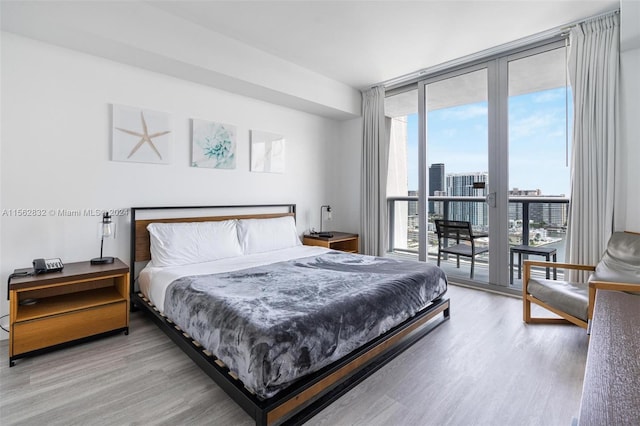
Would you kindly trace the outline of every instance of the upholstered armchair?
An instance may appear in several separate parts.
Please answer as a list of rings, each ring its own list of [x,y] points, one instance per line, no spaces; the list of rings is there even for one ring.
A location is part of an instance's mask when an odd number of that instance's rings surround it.
[[[523,320],[527,323],[571,323],[587,329],[589,319],[593,317],[593,309],[597,290],[615,290],[633,292],[640,292],[640,234],[628,232],[614,232],[609,240],[605,252],[596,266],[526,260],[524,265],[523,288]],[[561,268],[566,271],[571,270],[587,271],[591,273],[587,282],[576,282],[549,280],[532,276],[531,270],[532,266]],[[531,302],[539,305],[561,317],[562,318],[543,318],[531,316]]]

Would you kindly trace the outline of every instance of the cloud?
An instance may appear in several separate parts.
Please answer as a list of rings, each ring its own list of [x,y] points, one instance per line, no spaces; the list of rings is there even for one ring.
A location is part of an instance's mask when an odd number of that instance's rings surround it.
[[[536,113],[523,118],[510,120],[511,122],[509,132],[510,140],[514,141],[518,139],[535,135],[549,135],[564,131],[564,115],[559,119],[555,114],[548,112],[543,113]]]
[[[439,118],[443,120],[466,120],[479,117],[486,117],[488,114],[488,109],[487,105],[481,104],[470,104],[467,105],[439,110],[438,113],[440,116]]]
[[[565,99],[565,91],[563,87],[559,89],[542,91],[536,93],[532,95],[532,101],[535,103],[543,103],[552,102]]]

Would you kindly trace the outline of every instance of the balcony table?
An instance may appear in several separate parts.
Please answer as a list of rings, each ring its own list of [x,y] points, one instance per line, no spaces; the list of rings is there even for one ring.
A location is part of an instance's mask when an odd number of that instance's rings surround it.
[[[510,247],[510,284],[513,284],[513,275],[514,253],[518,253],[518,279],[521,279],[522,255],[537,255],[546,257],[546,261],[550,261],[551,255],[553,258],[553,262],[557,262],[557,251],[555,248],[547,247],[540,247],[524,245],[518,245]],[[550,279],[550,273],[549,268],[546,268],[546,279]],[[553,274],[553,279],[557,280],[557,272],[554,267]]]

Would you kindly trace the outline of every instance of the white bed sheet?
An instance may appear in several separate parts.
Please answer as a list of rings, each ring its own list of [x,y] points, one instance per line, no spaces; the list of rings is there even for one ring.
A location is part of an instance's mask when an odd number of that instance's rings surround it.
[[[154,267],[152,260],[141,272],[138,279],[140,291],[161,311],[163,312],[166,290],[173,281],[184,276],[202,275],[234,271],[300,258],[318,255],[329,250],[322,247],[301,245],[296,247],[217,260],[209,262],[188,265],[169,267]]]

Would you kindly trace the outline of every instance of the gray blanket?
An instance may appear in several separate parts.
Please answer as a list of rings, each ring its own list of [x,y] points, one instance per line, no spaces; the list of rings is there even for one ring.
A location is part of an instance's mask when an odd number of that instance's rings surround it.
[[[403,261],[331,251],[325,254],[227,273],[182,277],[168,286],[164,309],[166,315],[225,363],[243,382],[261,398],[269,398],[297,379],[330,364],[412,316],[447,291],[446,275],[439,268],[425,263]]]

